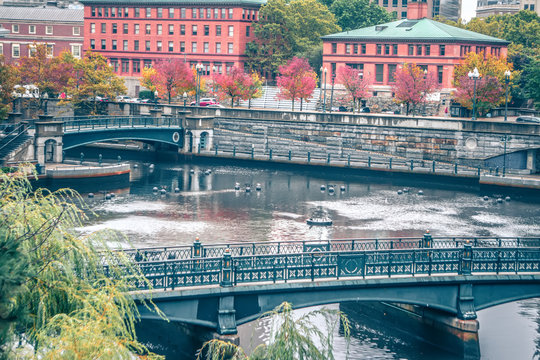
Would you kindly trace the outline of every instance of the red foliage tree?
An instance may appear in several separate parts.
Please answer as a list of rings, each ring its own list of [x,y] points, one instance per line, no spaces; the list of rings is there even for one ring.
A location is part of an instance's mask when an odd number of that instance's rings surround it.
[[[436,77],[434,73],[425,72],[419,67],[414,64],[405,64],[402,68],[397,69],[394,75],[395,83],[392,87],[392,90],[395,94],[395,101],[399,103],[405,103],[407,107],[407,116],[409,112],[409,106],[412,105],[415,111],[417,105],[425,101],[427,96],[440,88]]]
[[[294,100],[304,100],[308,101],[309,96],[312,94],[316,86],[317,80],[316,74],[308,63],[307,59],[294,57],[290,60],[289,60],[286,65],[279,66],[279,70],[281,74],[277,79],[277,84],[280,90],[278,97],[282,99],[291,100],[292,102],[292,109],[294,112]]]
[[[195,81],[192,72],[187,63],[186,63],[179,59],[172,59],[161,61],[156,63],[155,68],[156,71],[155,76],[155,83],[158,93],[164,93],[168,94],[168,102],[171,103],[171,98],[178,94],[191,89],[195,87]]]
[[[215,76],[215,83],[216,87],[215,91],[218,98],[221,99],[229,98],[231,101],[231,107],[234,107],[235,100],[249,98],[249,91],[253,84],[253,81],[252,77],[239,68],[233,67],[229,73],[230,74],[219,74]]]
[[[497,78],[493,76],[487,76],[476,81],[476,108],[481,117],[484,115],[494,106],[499,104],[504,101],[504,95],[505,89]],[[474,89],[474,80],[465,75],[459,78],[459,86],[453,95],[455,100],[463,106],[470,109],[473,109]]]
[[[363,78],[363,74],[357,69],[354,69],[348,66],[339,67],[337,77],[338,82],[342,84],[353,102],[353,113],[356,108],[356,103],[357,99],[360,106],[360,99],[366,98],[370,95],[369,88],[370,84],[369,84],[368,80]]]

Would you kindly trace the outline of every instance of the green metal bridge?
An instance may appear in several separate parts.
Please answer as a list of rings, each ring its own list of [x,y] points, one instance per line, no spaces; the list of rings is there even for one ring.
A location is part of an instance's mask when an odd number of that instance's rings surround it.
[[[171,321],[179,321],[216,329],[221,334],[235,334],[237,326],[254,319],[285,301],[291,302],[296,308],[348,301],[384,301],[420,305],[444,311],[464,320],[475,319],[477,310],[512,301],[540,296],[540,238],[498,238],[480,237],[432,238],[429,233],[420,238],[358,239],[220,244],[203,246],[197,239],[192,246],[135,249],[123,251],[148,281],[134,281],[132,285],[139,297],[152,298]],[[141,317],[149,319],[157,319],[156,315],[141,306]]]

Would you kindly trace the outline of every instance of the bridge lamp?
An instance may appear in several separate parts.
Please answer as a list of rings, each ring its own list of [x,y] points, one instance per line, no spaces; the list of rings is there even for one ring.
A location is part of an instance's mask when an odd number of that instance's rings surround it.
[[[196,66],[196,105],[199,106],[200,106],[200,98],[199,100],[201,87],[200,83],[204,67],[203,64],[199,63]]]
[[[507,112],[508,98],[508,94],[509,84],[511,76],[511,72],[507,69],[504,73],[506,89],[505,106],[505,110],[504,121],[507,121]]]
[[[476,120],[476,81],[481,78],[479,72],[477,68],[475,67],[473,71],[469,71],[468,73],[468,77],[474,81],[473,100],[473,113],[472,120]]]
[[[324,100],[322,101],[322,105],[323,113],[325,112],[326,108],[326,83],[327,69],[326,67],[322,67],[320,68],[321,72],[321,88],[323,87],[322,85],[324,84]],[[322,98],[323,94],[321,91],[321,96]],[[323,76],[324,78],[324,83],[323,81]]]
[[[184,108],[186,107],[187,95],[187,94],[185,91],[183,94]]]
[[[46,91],[43,95],[44,103],[44,115],[48,115],[48,100],[49,96],[47,92]]]

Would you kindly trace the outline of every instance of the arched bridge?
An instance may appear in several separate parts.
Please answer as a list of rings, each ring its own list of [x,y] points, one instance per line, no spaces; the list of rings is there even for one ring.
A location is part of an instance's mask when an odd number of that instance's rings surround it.
[[[56,118],[55,121],[63,122],[63,148],[64,150],[83,145],[102,141],[113,140],[130,140],[149,141],[166,143],[183,147],[184,141],[184,135],[182,125],[182,118],[178,117],[166,117],[161,118],[145,116],[105,116],[102,117]]]
[[[145,276],[147,281],[133,283],[138,298],[151,298],[170,320],[199,325],[215,329],[221,334],[235,334],[238,325],[251,321],[285,301],[291,302],[295,308],[349,301],[383,301],[419,305],[444,311],[464,320],[475,319],[477,310],[520,299],[540,297],[540,238],[433,238],[428,234],[421,238],[336,240],[320,242],[269,242],[203,246],[198,240],[191,246],[167,248],[150,248],[124,251]],[[157,315],[140,306],[142,319],[158,319]]]

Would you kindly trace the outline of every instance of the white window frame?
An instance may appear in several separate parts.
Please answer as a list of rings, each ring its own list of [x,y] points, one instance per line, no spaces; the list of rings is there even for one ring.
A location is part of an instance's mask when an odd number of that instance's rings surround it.
[[[45,33],[48,35],[53,35],[53,26],[51,25],[46,25]]]
[[[3,47],[4,44],[2,43],[0,43],[0,55],[3,55],[4,54]]]
[[[72,55],[76,58],[79,59],[81,58],[82,46],[81,44],[70,44],[71,50]]]
[[[72,34],[75,36],[80,36],[80,27],[78,26],[74,26],[72,29]]]
[[[20,58],[20,44],[12,44],[12,57],[15,58]],[[15,53],[15,49],[17,49],[17,54]]]
[[[229,25],[228,28],[228,35],[229,37],[233,37],[234,35],[234,27],[233,25]]]
[[[36,34],[36,25],[34,25],[30,24],[28,30],[29,28],[28,32],[29,30],[29,34]]]
[[[96,25],[95,23],[91,23],[90,26],[90,33],[95,33],[96,31]]]
[[[228,54],[233,54],[234,52],[234,43],[228,43]]]
[[[12,24],[12,33],[19,33],[20,29],[20,25],[18,24]]]

